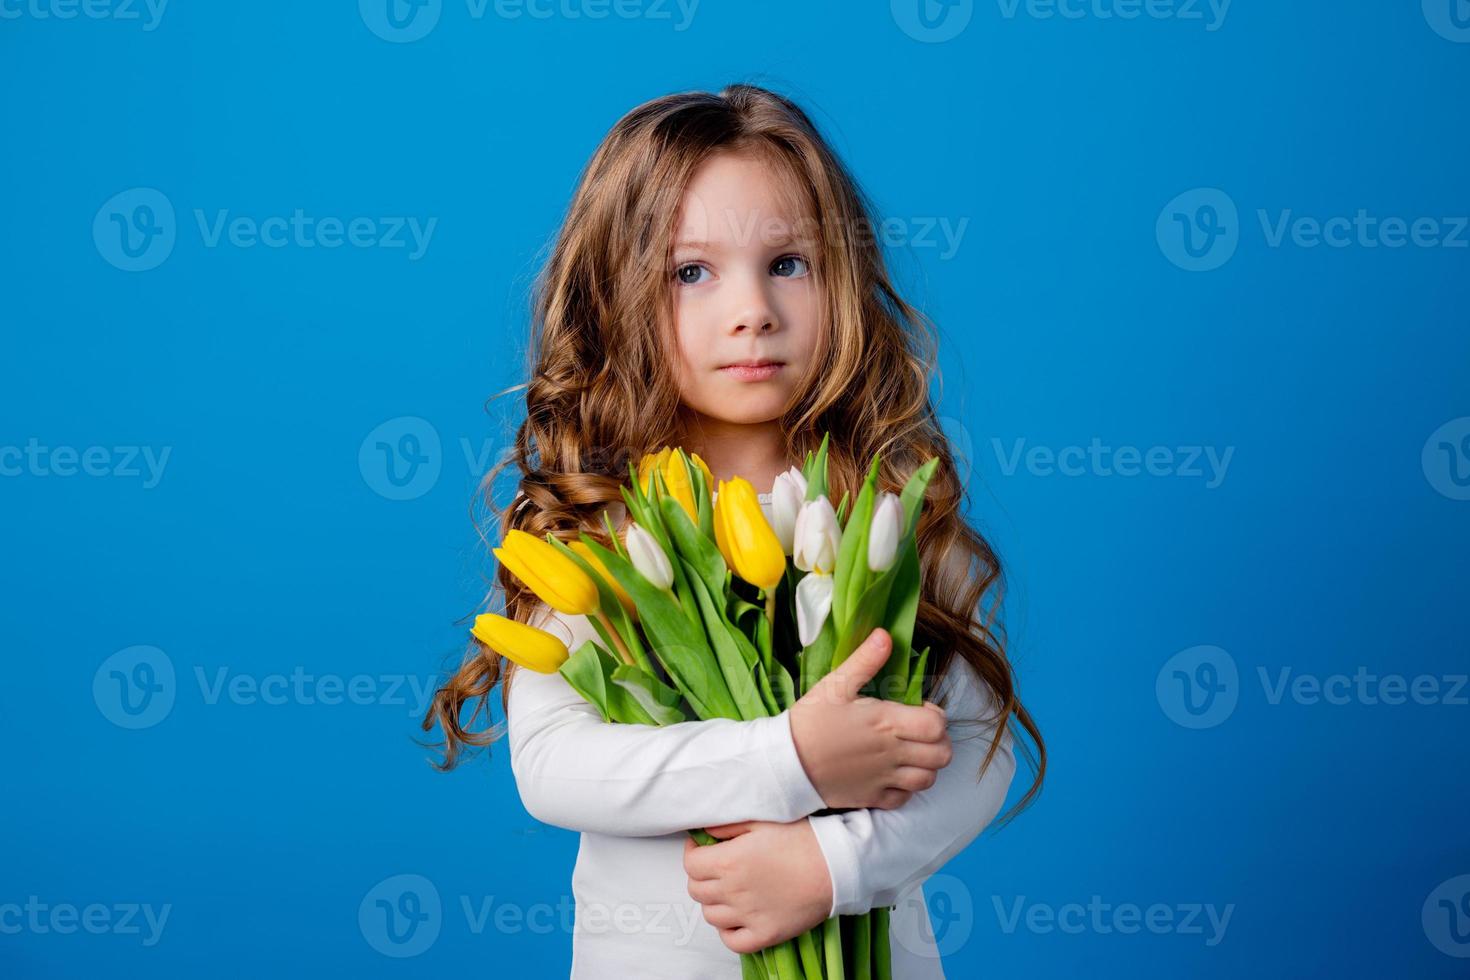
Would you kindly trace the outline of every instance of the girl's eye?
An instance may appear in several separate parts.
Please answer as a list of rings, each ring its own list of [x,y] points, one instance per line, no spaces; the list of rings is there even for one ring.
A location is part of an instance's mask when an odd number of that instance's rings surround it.
[[[694,285],[703,281],[702,274],[709,272],[704,266],[697,263],[689,263],[678,267],[675,271],[675,279],[682,285]]]
[[[807,275],[810,270],[808,261],[799,256],[789,255],[777,259],[771,266],[771,271],[773,275],[784,277],[797,278]]]

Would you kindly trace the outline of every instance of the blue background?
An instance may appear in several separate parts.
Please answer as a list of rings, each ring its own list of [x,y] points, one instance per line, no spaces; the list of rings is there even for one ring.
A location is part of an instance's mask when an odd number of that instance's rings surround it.
[[[463,907],[556,905],[568,891],[576,835],[536,824],[519,805],[504,749],[444,776],[413,741],[421,689],[457,654],[488,569],[466,511],[481,470],[507,443],[517,399],[483,400],[522,379],[528,285],[586,158],[619,114],[657,94],[748,79],[778,87],[807,105],[896,229],[892,258],[905,291],[941,326],[944,423],[973,464],[971,512],[1009,561],[1012,652],[1053,757],[1042,802],[945,868],[937,928],[950,976],[1463,976],[1469,952],[1437,901],[1470,891],[1465,690],[1459,704],[1314,703],[1270,694],[1280,676],[1368,673],[1446,678],[1467,672],[1465,613],[1470,507],[1453,478],[1470,466],[1470,446],[1430,435],[1470,413],[1470,249],[1271,244],[1258,216],[1450,218],[1470,214],[1464,105],[1470,50],[1445,4],[1235,3],[1223,19],[1123,18],[1107,0],[1075,20],[998,2],[963,4],[927,33],[912,5],[699,3],[688,23],[672,3],[592,20],[585,0],[514,18],[447,0],[396,36],[373,3],[170,4],[154,27],[118,16],[59,18],[54,0],[7,0],[0,20],[2,449],[100,447],[91,477],[38,450],[0,476],[3,784],[0,903],[171,907],[161,938],[26,926],[0,931],[0,972],[8,977],[296,975],[337,968],[356,976],[565,975],[570,935],[467,918]],[[195,218],[291,216],[438,219],[427,249],[207,244]],[[1093,900],[1106,904],[1234,906],[1225,933],[1136,933],[1009,924],[1011,912]],[[174,210],[172,250],[148,271],[127,271],[110,214],[141,217],[134,188],[155,188]],[[1090,445],[1168,448],[1169,475],[1119,476],[1096,464],[1071,477],[1011,451]],[[404,873],[427,879],[443,908],[410,949],[385,936],[376,903]],[[319,685],[274,700],[215,692],[217,680],[294,674],[359,684],[359,703],[321,704]],[[115,676],[143,679],[128,657],[146,660],[166,713],[133,730]],[[1186,271],[1180,220],[1199,233],[1225,220],[1213,271]],[[1191,445],[1234,453],[1218,485],[1184,467]],[[171,453],[155,486],[118,446]],[[1239,213],[1203,212],[1195,188],[1219,189]],[[964,227],[953,251],[923,223]]]

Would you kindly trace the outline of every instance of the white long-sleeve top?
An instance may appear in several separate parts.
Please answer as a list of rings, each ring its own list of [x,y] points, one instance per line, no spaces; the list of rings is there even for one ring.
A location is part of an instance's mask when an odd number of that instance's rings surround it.
[[[1001,743],[982,778],[976,775],[996,733],[994,697],[968,664],[956,657],[944,686],[954,757],[933,785],[896,810],[859,809],[836,815],[808,816],[826,806],[799,762],[787,714],[746,721],[715,719],[658,727],[607,723],[559,674],[540,674],[519,667],[511,673],[507,718],[512,769],[523,804],[535,819],[582,833],[571,885],[575,902],[571,980],[740,980],[740,964],[688,894],[682,854],[687,830],[745,820],[787,822],[809,818],[831,876],[834,916],[890,904],[894,977],[901,980],[944,978],[921,884],[976,837],[1000,810],[1016,768],[1011,737],[1002,726]],[[585,616],[563,615],[542,604],[530,622],[561,637],[573,651],[597,634]]]

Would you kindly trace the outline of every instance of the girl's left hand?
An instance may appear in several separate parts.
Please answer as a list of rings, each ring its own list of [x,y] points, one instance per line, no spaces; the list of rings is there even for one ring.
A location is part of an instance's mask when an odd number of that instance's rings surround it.
[[[717,929],[725,946],[738,953],[755,952],[801,934],[826,919],[833,903],[832,884],[825,859],[808,819],[788,823],[749,821],[705,829],[721,842],[703,847],[686,838],[684,860],[690,896],[702,905],[704,918]]]

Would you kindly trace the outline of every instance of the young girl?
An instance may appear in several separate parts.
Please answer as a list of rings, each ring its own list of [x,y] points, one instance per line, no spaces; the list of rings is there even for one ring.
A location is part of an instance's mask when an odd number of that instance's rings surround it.
[[[881,489],[898,491],[917,465],[938,456],[917,532],[924,583],[913,648],[932,647],[931,700],[917,708],[855,695],[884,662],[892,642],[878,629],[843,666],[777,718],[693,721],[661,728],[608,724],[558,675],[519,670],[477,645],[438,694],[423,727],[442,726],[447,770],[466,746],[487,745],[498,733],[476,725],[497,682],[502,688],[514,774],[525,809],[542,821],[582,832],[572,883],[576,905],[571,976],[591,980],[737,980],[738,955],[790,938],[831,916],[890,905],[895,978],[943,977],[920,884],[978,835],[1000,810],[1015,771],[1013,726],[1034,744],[1035,779],[1017,808],[1037,793],[1046,763],[1040,733],[1019,700],[996,621],[1002,575],[995,554],[959,512],[963,491],[928,394],[935,356],[927,322],[890,285],[864,197],[802,109],[770,91],[737,84],[721,92],[673,94],[636,107],[612,128],[584,172],[537,290],[527,411],[512,458],[521,471],[519,492],[498,526],[571,540],[582,529],[607,543],[604,509],[620,533],[628,520],[618,491],[632,462],[667,445],[697,452],[718,480],[741,476],[764,489],[830,433],[830,496],[855,495],[874,452],[883,454]],[[555,613],[501,568],[506,615],[561,634],[573,651],[595,633],[586,618]],[[685,830],[705,827],[723,842],[694,848]]]

